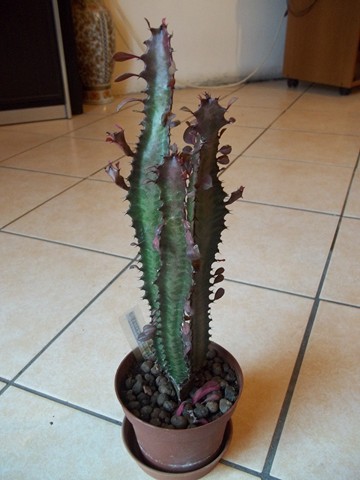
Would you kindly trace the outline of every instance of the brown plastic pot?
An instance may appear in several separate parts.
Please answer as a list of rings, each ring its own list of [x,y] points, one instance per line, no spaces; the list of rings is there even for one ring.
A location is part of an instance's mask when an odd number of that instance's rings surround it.
[[[228,363],[235,372],[239,387],[239,394],[233,406],[219,418],[207,424],[195,428],[180,430],[159,428],[143,421],[131,413],[125,406],[121,393],[124,389],[124,384],[130,369],[137,360],[133,352],[129,353],[123,360],[118,368],[115,378],[115,389],[117,397],[123,409],[128,422],[124,421],[123,430],[123,437],[126,446],[135,459],[142,464],[141,467],[149,474],[155,478],[165,478],[163,474],[172,472],[173,475],[188,479],[200,478],[216,465],[225,451],[229,443],[232,427],[230,420],[234,412],[243,387],[243,377],[241,369],[235,358],[226,350],[215,342],[210,346]]]

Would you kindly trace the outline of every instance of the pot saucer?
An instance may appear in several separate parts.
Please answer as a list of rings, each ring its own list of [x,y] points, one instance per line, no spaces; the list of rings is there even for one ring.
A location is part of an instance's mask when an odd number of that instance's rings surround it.
[[[230,420],[227,424],[225,431],[224,438],[217,456],[208,464],[198,469],[191,471],[178,473],[162,471],[148,464],[143,455],[138,444],[132,424],[124,417],[122,428],[122,437],[127,450],[143,471],[155,479],[160,480],[178,479],[185,480],[196,480],[201,478],[214,469],[214,468],[223,456],[228,448],[232,437],[232,421]]]

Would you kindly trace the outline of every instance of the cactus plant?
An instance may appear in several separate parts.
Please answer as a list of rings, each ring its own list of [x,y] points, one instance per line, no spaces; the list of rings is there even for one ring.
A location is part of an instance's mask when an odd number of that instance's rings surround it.
[[[243,186],[228,197],[224,191],[219,176],[221,164],[227,164],[231,147],[227,145],[220,147],[219,142],[225,126],[235,120],[224,118],[229,106],[221,107],[218,98],[213,98],[207,93],[200,97],[200,106],[193,114],[194,120],[187,123],[183,140],[188,144],[181,150],[171,143],[171,129],[177,125],[172,112],[175,66],[172,55],[171,38],[164,19],[158,29],[150,26],[151,36],[145,43],[148,50],[141,56],[121,52],[114,55],[117,62],[136,58],[144,62],[144,70],[139,74],[126,73],[115,80],[121,81],[135,75],[146,80],[145,100],[130,98],[120,104],[120,108],[127,102],[136,100],[144,104],[141,132],[134,152],[128,145],[122,128],[108,136],[107,140],[118,144],[128,156],[132,157],[132,170],[128,180],[122,177],[118,163],[108,165],[107,171],[116,183],[127,190],[128,213],[131,217],[139,250],[139,261],[143,284],[144,295],[150,306],[150,325],[146,330],[152,333],[153,346],[157,362],[175,386],[180,398],[181,389],[205,362],[210,340],[209,325],[211,320],[210,311],[211,303],[223,295],[224,289],[215,287],[223,278],[224,269],[214,267],[229,204],[242,196]]]

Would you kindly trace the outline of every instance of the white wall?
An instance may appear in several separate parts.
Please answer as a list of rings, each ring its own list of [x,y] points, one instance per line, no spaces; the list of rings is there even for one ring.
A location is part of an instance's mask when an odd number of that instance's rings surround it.
[[[178,87],[194,84],[201,85],[234,83],[244,78],[261,64],[259,71],[254,75],[253,79],[266,79],[280,77],[282,68],[286,20],[282,19],[286,10],[286,0],[104,0],[105,4],[111,12],[116,30],[117,51],[130,51],[139,55],[144,47],[142,42],[151,35],[144,18],[147,18],[152,26],[159,27],[162,18],[166,18],[169,31],[173,33],[172,45],[174,49],[174,57],[177,68],[176,83]],[[113,89],[114,94],[140,91],[145,87],[143,82],[134,78],[121,83],[114,84]],[[139,72],[142,68],[142,62],[129,61],[124,64],[116,63],[114,77],[125,72]],[[278,38],[272,50],[273,40],[278,32]]]

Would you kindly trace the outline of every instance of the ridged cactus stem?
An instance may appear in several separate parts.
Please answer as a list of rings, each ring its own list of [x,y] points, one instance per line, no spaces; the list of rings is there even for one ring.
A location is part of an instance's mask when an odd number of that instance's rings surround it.
[[[219,148],[220,129],[230,122],[223,117],[227,109],[220,106],[217,99],[206,95],[201,100],[200,108],[194,114],[197,123],[191,127],[198,133],[197,141],[200,145],[198,164],[194,208],[193,235],[200,252],[200,261],[195,264],[194,287],[191,300],[192,314],[191,332],[192,336],[192,343],[195,347],[191,350],[191,359],[192,367],[195,371],[201,368],[205,362],[210,340],[209,326],[210,320],[210,307],[213,282],[212,271],[221,238],[221,234],[225,227],[225,217],[228,212],[225,201],[226,194],[218,177],[219,169],[217,156]],[[199,147],[195,144],[195,152]]]
[[[147,83],[146,93],[147,95],[144,101],[144,118],[141,123],[143,127],[132,162],[132,170],[128,179],[130,186],[127,198],[130,204],[128,214],[131,216],[140,251],[140,259],[145,298],[149,301],[152,315],[156,317],[159,307],[159,294],[156,280],[160,266],[160,259],[159,252],[154,248],[153,244],[157,229],[162,222],[160,194],[160,189],[157,183],[158,167],[163,164],[165,156],[169,155],[170,131],[172,116],[171,112],[173,96],[175,67],[172,57],[172,49],[170,43],[170,37],[164,20],[159,28],[150,28],[152,36],[145,43],[147,47],[146,53],[139,58],[144,62],[145,68],[138,76],[145,79]],[[135,58],[131,54],[120,54],[117,59],[124,60]],[[118,79],[122,80],[128,78],[130,74],[125,74]]]
[[[192,269],[191,246],[188,241],[188,226],[185,215],[186,176],[180,157],[175,154],[165,160],[159,171],[159,183],[161,191],[163,222],[159,236],[159,246],[161,261],[161,265],[157,282],[160,295],[160,305],[159,309],[161,322],[158,324],[154,340],[154,344],[158,358],[165,367],[167,373],[179,391],[181,384],[185,382],[189,375],[189,367],[185,357],[182,333],[185,306],[189,299],[192,282]]]

